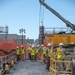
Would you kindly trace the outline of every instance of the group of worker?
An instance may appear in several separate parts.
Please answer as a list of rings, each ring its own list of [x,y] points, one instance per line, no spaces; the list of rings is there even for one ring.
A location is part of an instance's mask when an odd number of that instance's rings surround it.
[[[16,48],[16,57],[18,62],[20,60],[20,55],[21,57],[21,59],[24,60],[25,60],[25,50],[26,50],[22,44],[20,49],[18,45]]]
[[[41,54],[42,58],[42,63],[46,63],[46,70],[49,71],[50,71],[50,59],[53,58],[57,60],[64,60],[64,59],[66,56],[66,51],[64,47],[63,49],[63,43],[61,43],[58,45],[60,46],[54,49],[53,45],[54,47],[53,43],[48,43],[47,47],[43,45],[41,45],[42,51],[42,56]],[[61,64],[63,68],[65,68],[65,64],[64,63],[60,64],[60,63],[57,65],[61,67]],[[60,68],[59,67],[59,69],[60,69]]]
[[[29,45],[28,49],[29,53],[29,59],[33,61],[37,61],[37,56],[40,55],[41,57],[42,63],[45,64],[46,62],[46,70],[49,71],[50,71],[50,59],[53,58],[57,60],[64,60],[64,59],[66,56],[66,51],[64,47],[63,49],[63,43],[61,43],[60,42],[59,47],[55,48],[54,47],[53,43],[48,43],[48,45],[46,46],[42,45],[44,44],[40,45],[36,45],[38,46],[32,45],[33,46]],[[63,62],[62,65],[62,66],[61,66],[60,62],[59,65],[60,67],[63,67],[65,70],[65,66]],[[60,69],[60,68],[59,67],[59,69]]]
[[[49,71],[50,71],[50,59],[53,58],[57,60],[64,60],[64,59],[66,56],[66,51],[64,47],[63,49],[63,43],[61,43],[60,42],[59,47],[55,48],[54,47],[53,43],[48,43],[47,46],[42,45],[44,44],[40,45],[35,46],[37,45],[28,45],[28,51],[29,59],[32,61],[37,61],[38,56],[41,56],[42,63],[45,64],[46,62],[46,70]],[[22,55],[22,60],[25,60],[25,50],[23,46],[22,44],[21,49],[19,49],[18,45],[16,48],[16,53],[17,61],[20,60],[20,55]],[[64,63],[62,63],[62,66],[65,70],[65,66]],[[59,62],[59,66],[61,67],[61,65]],[[59,68],[59,69],[60,69],[60,68]]]
[[[36,45],[29,45],[28,48],[29,55],[29,59],[32,61],[37,61],[37,58],[39,54],[40,49],[39,51],[40,45],[34,46]]]

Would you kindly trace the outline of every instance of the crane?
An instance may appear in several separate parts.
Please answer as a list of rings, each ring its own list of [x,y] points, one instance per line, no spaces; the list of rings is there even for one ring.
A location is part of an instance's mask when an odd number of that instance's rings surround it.
[[[40,4],[44,6],[55,15],[65,23],[67,27],[70,27],[72,29],[71,34],[74,30],[75,32],[75,25],[70,22],[64,18],[57,12],[44,2],[44,0],[39,0],[40,3],[42,3]]]

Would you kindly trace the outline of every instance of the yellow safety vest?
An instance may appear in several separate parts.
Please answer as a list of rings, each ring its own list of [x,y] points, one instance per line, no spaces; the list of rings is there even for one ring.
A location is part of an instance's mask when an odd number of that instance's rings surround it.
[[[37,49],[35,53],[38,54],[38,50]]]
[[[30,47],[28,47],[29,54],[30,53],[31,53],[32,48]]]
[[[24,53],[25,55],[25,50],[23,49],[21,49],[23,55]]]
[[[46,47],[43,47],[43,54],[46,54]]]
[[[31,55],[35,55],[35,49],[32,49],[31,54]]]
[[[8,71],[9,69],[9,67],[6,63],[5,68],[5,70]]]
[[[20,50],[18,48],[16,51],[16,54],[20,54]]]
[[[60,49],[58,46],[57,50],[57,54],[56,54],[58,59],[66,57],[65,56],[65,54],[62,54],[64,53],[62,52],[66,50],[63,48]]]
[[[52,49],[49,49],[48,52],[48,57],[52,57],[52,51],[53,53]]]
[[[50,57],[50,48],[48,51],[48,57]]]

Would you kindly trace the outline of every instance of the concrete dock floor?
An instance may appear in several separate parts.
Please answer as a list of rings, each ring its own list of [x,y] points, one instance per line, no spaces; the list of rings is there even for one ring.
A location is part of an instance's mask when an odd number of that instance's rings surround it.
[[[11,69],[8,75],[50,75],[50,73],[46,71],[46,66],[47,65],[43,64],[42,63],[39,59],[37,62],[33,62],[29,60],[24,60],[26,61],[20,61],[16,63],[16,70]]]

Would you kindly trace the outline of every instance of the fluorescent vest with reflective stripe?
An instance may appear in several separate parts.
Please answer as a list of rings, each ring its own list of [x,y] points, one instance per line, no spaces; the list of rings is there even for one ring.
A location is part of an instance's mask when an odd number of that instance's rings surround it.
[[[35,55],[35,49],[32,49],[31,54],[31,55]]]
[[[48,52],[48,57],[52,57],[52,49],[49,49]]]
[[[43,54],[46,54],[46,47],[43,47]]]
[[[25,50],[23,49],[21,49],[23,55],[24,53],[25,55]]]
[[[20,50],[18,48],[16,51],[16,54],[20,54]]]
[[[29,54],[30,53],[31,53],[32,48],[30,47],[28,47]]]
[[[66,57],[65,56],[64,50],[66,49],[63,48],[59,49],[61,48],[57,48],[57,57],[58,59]]]
[[[48,57],[50,57],[50,48],[48,51]]]
[[[38,50],[37,49],[35,53],[38,54]]]

